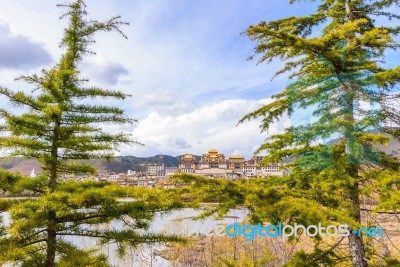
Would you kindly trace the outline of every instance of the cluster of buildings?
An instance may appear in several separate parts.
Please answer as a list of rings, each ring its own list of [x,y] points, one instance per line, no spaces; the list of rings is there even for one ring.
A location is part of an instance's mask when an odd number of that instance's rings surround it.
[[[163,164],[157,163],[141,164],[140,169],[135,171],[129,170],[125,173],[120,173],[112,172],[105,174],[100,174],[96,176],[84,175],[65,175],[62,179],[67,180],[71,179],[78,180],[92,180],[117,182],[122,185],[133,186],[160,187],[168,188],[174,186],[169,181],[169,177],[175,174],[182,173],[192,174],[212,178],[224,178],[232,180],[243,178],[260,178],[270,176],[283,176],[288,174],[290,171],[281,164],[275,164],[263,165],[259,164],[262,157],[253,156],[250,160],[246,160],[242,155],[233,155],[226,158],[224,154],[219,152],[215,149],[211,149],[206,153],[202,154],[198,161],[195,156],[191,154],[187,154],[182,156],[177,167],[167,167]],[[29,177],[36,177],[35,169],[33,169]]]
[[[211,149],[206,153],[202,154],[200,161],[196,161],[194,156],[189,154],[182,157],[179,164],[179,167],[175,169],[167,170],[166,173],[187,173],[205,176],[206,177],[221,177],[229,179],[247,178],[254,177],[264,177],[272,175],[277,176],[282,176],[288,173],[288,170],[279,164],[271,164],[263,166],[258,163],[263,158],[255,156],[249,160],[245,160],[244,156],[238,155],[233,155],[228,158],[226,158],[224,154],[220,153],[215,149]]]

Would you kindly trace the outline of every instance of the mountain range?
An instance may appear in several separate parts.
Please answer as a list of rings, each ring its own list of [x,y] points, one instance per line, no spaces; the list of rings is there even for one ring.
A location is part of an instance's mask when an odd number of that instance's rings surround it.
[[[88,163],[93,166],[97,169],[99,173],[103,173],[116,172],[118,173],[127,172],[128,170],[137,171],[145,170],[145,165],[151,163],[158,163],[163,164],[167,167],[178,167],[179,161],[183,155],[178,156],[162,155],[155,155],[157,156],[147,157],[123,156],[115,157],[113,160],[109,161],[101,159],[85,160],[82,162]],[[35,159],[30,159],[22,157],[0,157],[0,168],[4,168],[13,172],[19,172],[22,174],[29,175],[34,167],[36,173],[39,173],[41,168],[41,163]],[[194,154],[196,161],[199,161],[201,157]]]
[[[85,160],[82,162],[88,163],[96,168],[99,173],[105,174],[110,172],[123,173],[127,172],[128,170],[137,171],[146,171],[146,164],[153,163],[158,163],[163,164],[167,167],[178,167],[179,162],[183,155],[178,156],[164,155],[158,155],[150,157],[120,156],[119,156],[110,161],[102,159]],[[40,173],[41,165],[36,159],[30,159],[22,157],[0,157],[0,167],[14,172],[19,172],[25,175],[29,175],[34,167],[36,173]],[[388,145],[377,145],[378,149],[393,156],[400,158],[400,141],[394,138],[389,134],[383,134],[392,138]],[[327,145],[339,142],[339,139],[334,139],[326,143]],[[200,161],[201,157],[202,156],[194,155],[196,161]],[[291,162],[291,159],[286,160]]]

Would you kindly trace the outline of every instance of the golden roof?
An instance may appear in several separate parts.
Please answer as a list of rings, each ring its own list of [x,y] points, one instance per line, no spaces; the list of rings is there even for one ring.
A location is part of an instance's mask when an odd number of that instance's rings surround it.
[[[230,159],[244,159],[244,157],[240,155],[233,155],[228,158]]]
[[[211,149],[207,152],[210,153],[217,153],[219,152],[215,149]]]
[[[194,159],[193,155],[187,154],[183,156],[183,159]]]

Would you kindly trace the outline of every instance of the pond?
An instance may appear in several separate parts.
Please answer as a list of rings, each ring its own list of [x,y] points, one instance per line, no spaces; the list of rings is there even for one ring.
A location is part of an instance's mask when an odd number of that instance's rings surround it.
[[[247,211],[238,209],[230,210],[222,220],[212,217],[200,220],[193,220],[191,219],[200,214],[201,210],[186,208],[187,209],[176,210],[163,215],[157,213],[150,227],[149,232],[175,234],[186,236],[191,236],[194,234],[206,234],[220,225],[224,225],[242,221],[246,216]],[[115,250],[116,244],[105,245],[99,248],[94,238],[82,237],[67,237],[64,239],[72,242],[79,247],[85,249],[94,247],[98,247],[103,253],[107,255],[111,264],[122,267],[133,266],[138,267],[142,266],[165,267],[171,266],[168,260],[154,254],[158,250],[164,247],[160,245],[143,245],[129,252],[127,256],[122,259],[118,257]],[[6,226],[11,222],[7,213],[2,213],[3,221]],[[112,222],[108,227],[121,227],[123,226]]]

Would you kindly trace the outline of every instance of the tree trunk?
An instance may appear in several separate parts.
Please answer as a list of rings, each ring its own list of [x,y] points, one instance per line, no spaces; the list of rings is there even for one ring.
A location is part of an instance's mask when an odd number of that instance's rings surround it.
[[[346,154],[348,158],[350,166],[348,170],[348,173],[355,181],[349,191],[349,198],[352,208],[352,215],[356,222],[361,222],[359,193],[358,176],[358,172],[359,164],[355,145],[356,139],[356,134],[354,112],[354,101],[356,94],[351,82],[347,81],[343,84],[346,101],[347,116],[347,126],[345,130],[346,146]],[[365,249],[363,242],[362,236],[359,236],[352,233],[352,229],[350,227],[349,244],[349,250],[353,267],[367,267],[368,265],[366,260]],[[353,21],[355,18],[351,3],[352,0],[344,0],[344,8],[346,12],[346,17],[349,22]],[[346,36],[348,46],[352,42],[355,34],[351,33]]]
[[[47,229],[47,240],[46,259],[45,266],[48,267],[55,267],[56,244],[56,229],[55,218],[56,216],[54,211],[49,211],[48,215],[49,217],[48,219],[49,221]]]
[[[358,236],[358,234],[353,234],[351,228],[349,228],[350,234],[348,238],[349,240],[349,249],[353,267],[367,267],[368,265],[366,260],[365,249],[362,236]],[[355,183],[353,188],[351,188],[350,195],[350,199],[352,206],[353,213],[353,217],[357,222],[361,222],[360,206],[359,193],[358,183]],[[356,169],[353,170],[357,171]]]
[[[348,114],[345,114],[348,116],[347,120],[348,126],[345,132],[346,142],[346,154],[349,162],[349,166],[347,172],[355,181],[353,185],[349,189],[349,200],[351,204],[351,208],[352,216],[356,222],[361,223],[360,204],[360,200],[358,178],[358,172],[359,164],[355,144],[355,130],[354,126],[355,122],[354,117],[354,95],[352,91],[352,86],[346,83],[345,87],[347,102],[347,106]],[[352,233],[352,229],[350,227],[349,244],[349,249],[353,267],[367,267],[368,265],[366,260],[365,249],[363,242],[362,237]]]
[[[367,267],[368,265],[365,256],[364,246],[362,238],[362,236],[355,235],[351,233],[350,232],[349,239],[349,247],[352,264],[355,267]]]
[[[56,246],[57,239],[56,241],[57,233],[56,222],[57,220],[55,211],[49,209],[48,213],[47,232],[47,238],[46,243],[47,247],[46,252],[46,258],[45,267],[55,267]],[[48,186],[50,190],[50,193],[53,193],[56,188],[57,182],[57,170],[58,166],[57,162],[58,158],[58,144],[59,136],[60,122],[56,121],[53,132],[52,148],[51,153],[51,161],[48,163],[50,168],[50,172]]]

